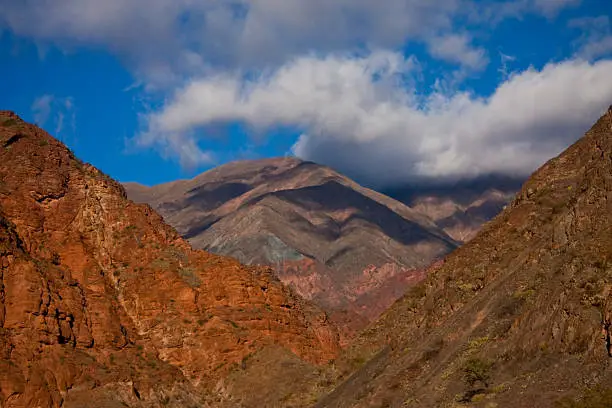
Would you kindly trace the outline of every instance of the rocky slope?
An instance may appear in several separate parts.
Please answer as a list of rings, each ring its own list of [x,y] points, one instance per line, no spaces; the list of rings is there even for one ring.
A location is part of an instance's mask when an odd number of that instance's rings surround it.
[[[315,302],[331,313],[333,319],[342,323],[348,333],[361,328],[378,316],[411,285],[423,278],[423,269],[455,248],[456,242],[424,215],[386,196],[365,188],[326,167],[292,158],[280,158],[230,163],[204,173],[191,180],[178,181],[149,188],[131,183],[124,184],[129,197],[136,201],[150,203],[173,226],[196,247],[231,256],[249,264],[266,264],[274,266],[277,276],[304,297]]]
[[[264,352],[272,373],[259,377],[260,384],[272,386],[281,363],[296,361],[311,371],[337,354],[339,337],[323,312],[295,296],[275,278],[268,267],[245,267],[234,260],[193,249],[149,207],[128,201],[123,187],[93,167],[78,160],[67,148],[39,128],[25,123],[11,112],[1,111],[0,118],[0,356],[0,406],[5,408],[32,407],[167,407],[239,406],[239,400],[249,406],[250,395],[232,394],[231,374],[247,367]],[[273,406],[278,403],[266,400],[264,405]]]
[[[612,349],[611,344],[612,292],[612,108],[576,143],[559,156],[549,161],[529,178],[511,204],[472,240],[449,256],[442,265],[391,307],[376,324],[363,333],[340,361],[342,382],[331,394],[319,401],[318,407],[564,407],[608,407],[612,398]]]

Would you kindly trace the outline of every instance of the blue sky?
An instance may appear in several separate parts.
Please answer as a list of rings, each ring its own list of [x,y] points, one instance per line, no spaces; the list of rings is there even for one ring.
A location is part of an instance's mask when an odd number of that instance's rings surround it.
[[[580,136],[612,101],[612,5],[606,0],[516,0],[503,2],[450,0],[432,1],[429,7],[418,1],[315,0],[200,2],[159,0],[107,1],[46,0],[15,2],[0,0],[0,109],[11,109],[63,140],[78,156],[121,181],[137,181],[149,185],[194,175],[213,166],[232,160],[291,154],[333,166],[367,184],[377,186],[421,180],[467,178],[493,173],[525,175]]]

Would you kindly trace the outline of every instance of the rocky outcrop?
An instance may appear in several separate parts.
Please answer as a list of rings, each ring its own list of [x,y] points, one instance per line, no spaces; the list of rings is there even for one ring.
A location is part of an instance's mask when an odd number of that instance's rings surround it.
[[[336,356],[339,337],[323,312],[293,294],[276,279],[269,267],[246,267],[232,259],[192,249],[151,207],[129,201],[122,186],[90,165],[81,162],[57,140],[9,112],[0,112],[0,354],[0,406],[7,408],[29,407],[222,406],[233,398],[222,391],[228,374],[241,366],[247,357],[272,344],[308,364],[321,364]]]

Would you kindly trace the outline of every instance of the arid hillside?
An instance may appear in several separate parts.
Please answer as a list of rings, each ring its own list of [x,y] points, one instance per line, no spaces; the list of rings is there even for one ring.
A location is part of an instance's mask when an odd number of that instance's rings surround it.
[[[363,333],[339,360],[339,383],[329,395],[319,401],[318,407],[609,407],[612,400],[611,339],[612,303],[612,107],[583,137],[559,156],[549,161],[532,175],[509,206],[468,243],[447,257],[443,265],[430,272],[426,280],[396,302],[380,320]]]
[[[270,268],[242,266],[236,260],[193,249],[148,206],[129,201],[122,186],[88,164],[81,162],[62,144],[42,130],[24,122],[12,112],[1,111],[0,116],[0,355],[0,406],[5,408],[60,407],[233,407],[255,397],[232,387],[232,375],[259,360],[262,352],[271,371],[257,379],[261,387],[281,389],[280,366],[296,364],[315,373],[318,366],[337,356],[339,335],[321,310],[296,296],[275,278]],[[278,406],[273,392],[256,397],[263,406]]]

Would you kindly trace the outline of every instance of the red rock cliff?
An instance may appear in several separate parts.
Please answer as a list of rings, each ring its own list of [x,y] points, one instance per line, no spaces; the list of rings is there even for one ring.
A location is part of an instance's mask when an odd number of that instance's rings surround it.
[[[124,404],[157,404],[160,400],[168,406],[187,406],[202,396],[194,387],[207,388],[225,374],[230,367],[267,344],[278,343],[308,362],[321,363],[334,357],[338,347],[337,332],[328,323],[324,313],[295,296],[275,279],[268,268],[246,267],[231,259],[194,250],[148,206],[135,204],[128,200],[122,187],[92,166],[81,162],[62,144],[37,127],[27,124],[10,112],[0,112],[0,355],[0,407],[50,407],[69,406],[80,401],[118,401]]]

